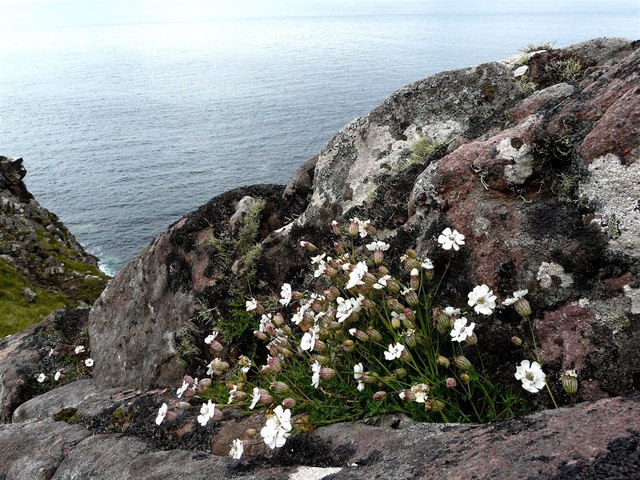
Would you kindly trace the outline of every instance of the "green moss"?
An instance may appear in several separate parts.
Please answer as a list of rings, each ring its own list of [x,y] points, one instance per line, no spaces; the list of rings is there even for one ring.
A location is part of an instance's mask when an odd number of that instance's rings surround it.
[[[581,76],[583,69],[581,62],[576,57],[571,57],[564,59],[551,61],[543,66],[543,75],[551,84],[575,80]]]
[[[45,316],[55,310],[68,307],[70,303],[68,298],[60,292],[51,292],[37,287],[28,283],[25,278],[4,260],[0,260],[0,337],[15,333],[41,320]],[[25,288],[31,288],[36,294],[36,299],[32,302],[28,302],[24,296],[23,292]]]
[[[423,160],[443,144],[425,135],[421,135],[414,147],[413,153],[410,158],[410,162],[413,163],[419,162]]]
[[[577,185],[577,180],[572,168],[574,149],[572,140],[569,134],[554,136],[544,136],[536,139],[532,142],[533,170],[540,184],[540,192],[548,195],[552,195],[563,201],[574,201]]]
[[[608,222],[608,229],[607,231],[609,238],[614,239],[618,239],[621,235],[621,233],[619,227],[619,223],[615,215],[609,218],[607,224]]]

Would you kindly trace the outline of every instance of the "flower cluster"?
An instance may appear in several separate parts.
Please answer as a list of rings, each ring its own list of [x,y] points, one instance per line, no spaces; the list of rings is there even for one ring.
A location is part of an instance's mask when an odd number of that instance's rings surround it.
[[[223,334],[215,330],[204,339],[211,355],[206,378],[199,381],[186,376],[176,392],[177,397],[188,399],[213,395],[212,382],[228,387],[223,395],[202,404],[198,421],[203,426],[222,417],[221,409],[232,406],[254,410],[265,409],[267,420],[259,435],[271,449],[283,447],[294,428],[304,430],[320,423],[365,416],[375,404],[378,411],[402,411],[418,419],[452,421],[485,421],[512,415],[518,398],[510,389],[491,382],[483,370],[476,329],[497,307],[497,297],[489,285],[476,285],[468,294],[464,306],[438,305],[439,288],[454,256],[465,244],[465,236],[455,229],[447,228],[437,238],[438,245],[447,253],[446,265],[436,264],[425,254],[409,248],[397,263],[385,258],[391,247],[368,220],[352,218],[345,226],[333,221],[330,228],[337,237],[332,252],[319,252],[316,246],[303,238],[298,245],[311,254],[309,282],[317,287],[312,291],[298,291],[293,283],[283,282],[277,295],[252,297],[245,301],[243,314],[255,321],[254,337],[264,344],[265,357],[252,359],[244,355],[226,355]],[[516,370],[516,378],[528,392],[538,392],[546,383],[538,357],[534,362],[525,359]],[[506,306],[512,305],[520,312],[531,312],[523,289],[502,303]],[[232,445],[229,455],[236,459],[242,456],[246,439],[238,438]],[[163,404],[156,419],[157,425],[165,421],[172,412]]]

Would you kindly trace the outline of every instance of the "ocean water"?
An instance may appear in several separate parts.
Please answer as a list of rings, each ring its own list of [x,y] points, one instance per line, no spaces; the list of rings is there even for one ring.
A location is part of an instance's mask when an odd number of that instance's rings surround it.
[[[103,270],[113,274],[173,222],[219,193],[243,185],[258,183],[286,183],[301,162],[318,152],[330,137],[352,119],[365,114],[398,88],[437,72],[509,57],[528,44],[554,40],[559,47],[599,36],[640,38],[640,1],[447,1],[396,1],[346,2],[302,2],[292,9],[239,18],[205,18],[171,22],[167,17],[151,23],[103,16],[88,25],[82,22],[4,29],[0,36],[0,154],[25,158],[27,187],[43,205],[56,213],[90,252],[100,257]]]

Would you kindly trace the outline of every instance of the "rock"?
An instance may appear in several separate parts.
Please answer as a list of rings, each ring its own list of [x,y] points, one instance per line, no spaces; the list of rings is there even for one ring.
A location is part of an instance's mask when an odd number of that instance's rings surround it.
[[[29,302],[33,302],[35,301],[37,296],[35,292],[29,288],[25,288],[23,291],[23,292],[25,299]]]
[[[526,74],[529,68],[527,65],[523,65],[515,69],[513,73],[515,78],[520,78]]]

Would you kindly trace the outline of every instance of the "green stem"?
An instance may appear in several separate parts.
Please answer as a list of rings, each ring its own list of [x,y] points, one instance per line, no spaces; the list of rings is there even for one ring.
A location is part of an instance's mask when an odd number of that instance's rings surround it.
[[[556,409],[560,408],[559,407],[553,395],[549,385],[548,382],[545,381],[545,385],[549,394],[553,404]]]

